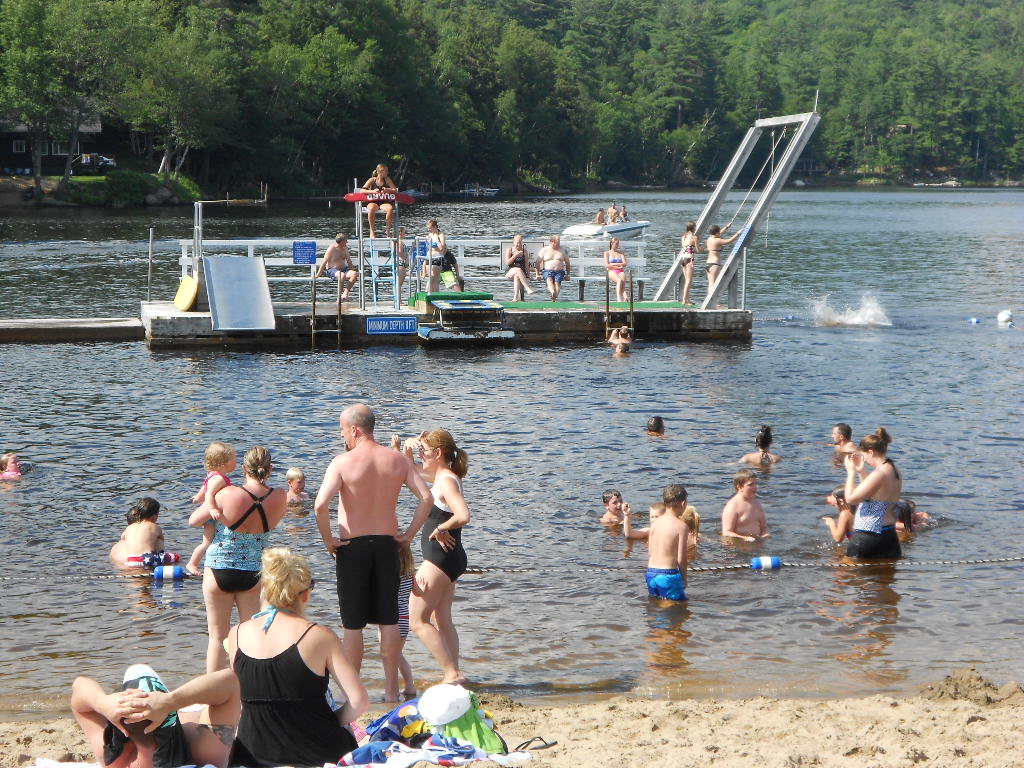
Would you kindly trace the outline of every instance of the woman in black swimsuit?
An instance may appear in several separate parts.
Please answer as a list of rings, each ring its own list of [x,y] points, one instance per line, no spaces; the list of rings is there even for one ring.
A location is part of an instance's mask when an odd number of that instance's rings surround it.
[[[267,533],[279,523],[287,511],[287,493],[283,488],[273,489],[265,484],[272,470],[270,451],[258,445],[246,453],[243,462],[245,484],[238,486],[227,486],[216,494],[213,509],[205,508],[193,514],[188,523],[197,527],[212,518],[217,521],[217,532],[204,560],[203,592],[206,605],[208,626],[207,673],[228,666],[223,644],[231,623],[232,608],[237,606],[240,619],[251,616],[259,607],[260,588],[259,584],[260,560]]]
[[[304,615],[314,584],[307,559],[284,548],[264,550],[262,574],[263,595],[262,610],[251,620],[242,622],[230,632],[227,649],[240,686],[241,714],[229,764],[254,767],[286,765],[307,766],[334,764],[358,744],[350,731],[340,724],[354,722],[367,707],[368,697],[357,670],[347,657],[339,637],[332,630],[307,620]],[[325,697],[332,676],[344,692],[345,702],[339,715],[333,712]]]
[[[421,532],[422,563],[416,575],[413,593],[409,605],[410,625],[444,671],[443,683],[460,684],[467,681],[459,668],[459,639],[451,615],[456,580],[466,571],[467,559],[461,540],[462,529],[470,522],[470,513],[463,494],[462,481],[468,470],[468,457],[464,450],[457,447],[451,434],[444,430],[434,430],[419,437],[418,448],[424,477],[432,483],[431,492],[434,498],[434,506]]]

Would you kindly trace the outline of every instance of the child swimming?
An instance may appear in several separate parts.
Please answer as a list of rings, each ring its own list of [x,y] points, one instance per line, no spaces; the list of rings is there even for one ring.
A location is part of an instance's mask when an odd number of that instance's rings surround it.
[[[16,454],[11,451],[0,456],[0,480],[9,480],[20,479],[22,476],[21,468]]]
[[[305,490],[305,476],[303,470],[297,467],[293,467],[288,470],[286,474],[286,479],[288,487],[287,498],[287,505],[292,506],[301,505],[308,499],[308,495]]]
[[[835,542],[842,543],[852,535],[854,514],[846,502],[844,486],[837,486],[827,498],[829,504],[836,507],[838,514],[836,520],[827,515],[820,518],[826,523]]]
[[[636,529],[632,527],[632,512],[624,514],[623,531],[625,538],[635,540],[648,540],[654,521],[667,511],[667,505],[663,502],[656,502],[649,507],[650,526]],[[688,548],[696,548],[700,522],[700,515],[692,505],[685,505],[685,509],[678,517],[686,523],[690,531],[688,539]]]
[[[629,505],[623,501],[622,494],[616,489],[608,489],[602,493],[602,502],[605,508],[605,511],[599,522],[605,525],[618,525],[623,523],[624,515],[625,511],[629,509]]]
[[[733,483],[736,493],[725,505],[722,512],[721,536],[736,538],[751,542],[769,536],[764,510],[760,501],[756,498],[757,484],[757,476],[752,470],[742,469],[735,474]]]
[[[179,557],[176,553],[164,553],[164,537],[163,532],[157,521],[160,509],[160,503],[151,497],[143,497],[127,512],[127,526],[122,533],[120,539],[111,549],[110,558],[115,564],[130,567],[151,567],[178,562]]]
[[[232,480],[226,475],[237,468],[237,455],[233,448],[223,442],[215,441],[208,446],[204,453],[204,465],[208,473],[202,486],[192,499],[192,503],[202,503],[193,513],[214,508],[214,498],[220,490],[230,485]],[[188,572],[197,576],[202,575],[201,566],[208,548],[213,541],[216,530],[216,523],[211,520],[203,525],[203,540],[194,550],[186,566]]]

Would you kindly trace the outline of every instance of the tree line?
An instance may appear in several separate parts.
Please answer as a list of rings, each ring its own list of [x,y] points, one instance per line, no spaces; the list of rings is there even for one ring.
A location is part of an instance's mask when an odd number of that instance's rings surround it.
[[[182,169],[213,188],[241,190],[265,180],[276,190],[341,189],[383,160],[409,184],[423,179],[454,186],[466,181],[575,188],[612,179],[638,184],[683,185],[718,178],[746,128],[759,116],[806,112],[816,103],[823,122],[803,157],[823,174],[877,174],[904,180],[942,174],[983,181],[1024,175],[1024,2],[1010,0],[456,0],[0,0],[0,116],[28,127],[30,139],[52,138],[72,141],[86,116],[101,115],[108,135],[137,157],[137,167],[169,174]]]

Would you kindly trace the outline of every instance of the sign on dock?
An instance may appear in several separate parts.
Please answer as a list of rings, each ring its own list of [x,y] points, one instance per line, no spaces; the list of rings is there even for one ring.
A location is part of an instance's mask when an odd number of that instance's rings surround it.
[[[366,316],[366,335],[415,335],[417,331],[417,318],[413,316]]]
[[[299,265],[301,264],[312,265],[316,264],[316,241],[293,241],[293,264]]]

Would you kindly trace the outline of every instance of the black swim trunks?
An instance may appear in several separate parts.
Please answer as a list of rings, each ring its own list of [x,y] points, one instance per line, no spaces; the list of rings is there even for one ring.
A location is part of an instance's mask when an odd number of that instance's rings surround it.
[[[250,590],[260,582],[260,572],[228,568],[211,568],[217,587],[222,591],[228,593],[236,593]]]
[[[337,548],[336,567],[338,596],[343,626],[347,629],[361,629],[369,623],[381,625],[396,625],[398,621],[398,593],[400,577],[400,563],[397,542],[392,536],[370,535],[349,539],[347,544]]]
[[[424,560],[432,563],[442,570],[453,583],[467,570],[467,556],[462,544],[461,538],[462,528],[448,530],[455,541],[455,547],[449,551],[444,550],[438,542],[429,537],[437,527],[452,517],[452,513],[442,510],[435,503],[421,532],[421,551]]]

